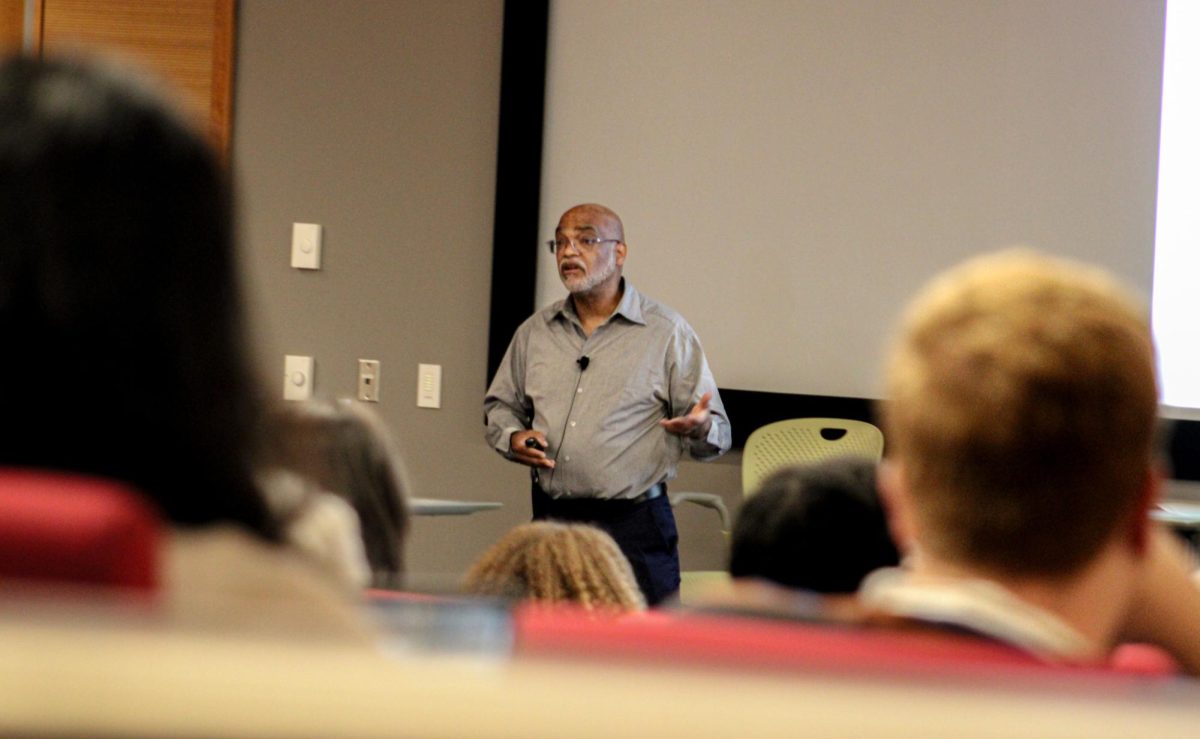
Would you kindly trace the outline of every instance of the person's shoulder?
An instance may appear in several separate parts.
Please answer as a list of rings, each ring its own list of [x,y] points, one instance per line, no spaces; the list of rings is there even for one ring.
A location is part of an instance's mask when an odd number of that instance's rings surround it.
[[[551,322],[557,315],[563,311],[565,299],[559,299],[537,310],[523,321],[518,326],[515,332],[515,336],[526,336],[532,331],[539,327],[543,327]]]
[[[308,558],[288,544],[266,542],[240,528],[225,524],[202,528],[171,531],[164,543],[164,597],[170,620],[184,626],[257,632],[269,628],[272,633],[317,638],[334,638],[369,643],[372,630],[345,587]]]
[[[566,303],[566,297],[555,301],[538,310],[523,323],[531,325],[548,323],[557,316],[564,311]]]
[[[667,305],[652,299],[644,298],[645,302],[642,313],[645,325],[672,336],[675,341],[686,342],[698,341],[698,335],[691,325],[681,313]]]
[[[691,327],[681,313],[670,306],[646,295],[631,285],[627,288],[633,291],[634,298],[639,307],[643,319],[647,325],[657,325],[677,330],[692,331]]]

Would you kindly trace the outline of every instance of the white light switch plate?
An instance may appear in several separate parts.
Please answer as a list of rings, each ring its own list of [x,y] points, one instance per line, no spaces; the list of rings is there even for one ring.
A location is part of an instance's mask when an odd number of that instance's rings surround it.
[[[441,365],[429,364],[419,364],[418,373],[417,406],[425,408],[440,408]]]
[[[312,356],[285,355],[283,395],[285,400],[294,400],[298,401],[307,400],[312,397],[314,381],[313,375],[314,369],[314,361]]]
[[[359,359],[358,388],[357,400],[368,402],[379,402],[380,361],[376,360]]]
[[[302,269],[320,269],[321,259],[322,228],[320,224],[293,223],[291,262],[292,267]]]

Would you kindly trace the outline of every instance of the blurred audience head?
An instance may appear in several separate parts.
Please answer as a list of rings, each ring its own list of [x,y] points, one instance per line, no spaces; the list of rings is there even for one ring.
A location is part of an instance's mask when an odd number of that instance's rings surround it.
[[[303,478],[321,490],[339,496],[350,504],[358,515],[365,553],[372,572],[371,585],[378,587],[398,587],[404,570],[404,545],[409,523],[407,478],[400,456],[382,419],[365,406],[350,400],[332,401],[313,400],[284,404],[276,409],[269,448],[272,463]]]
[[[141,82],[122,73],[79,62],[12,58],[0,64],[0,325],[6,360],[0,364],[1,465],[60,469],[129,481],[152,499],[171,522],[186,526],[235,521],[271,539],[278,530],[254,484],[258,400],[245,355],[242,308],[233,242],[231,199],[227,174],[205,141]]]
[[[1086,566],[1126,523],[1143,517],[1151,495],[1157,396],[1154,351],[1146,315],[1141,306],[1107,275],[1096,269],[1015,249],[974,259],[937,277],[911,304],[887,366],[885,420],[890,455],[882,479],[898,543],[915,543],[919,553],[986,572],[1015,577],[1068,576]]]
[[[500,539],[472,567],[465,578],[464,591],[477,595],[489,595],[531,600],[548,603],[574,603],[593,610],[631,611],[645,609],[645,602],[628,562],[612,538],[600,529],[588,525],[538,521],[516,527]]]
[[[732,577],[765,579],[784,586],[831,594],[853,594],[865,575],[878,568],[896,565],[899,561],[875,487],[876,463],[867,459],[844,457],[804,466],[787,467],[767,477],[757,492],[744,501],[733,530],[729,568]]]

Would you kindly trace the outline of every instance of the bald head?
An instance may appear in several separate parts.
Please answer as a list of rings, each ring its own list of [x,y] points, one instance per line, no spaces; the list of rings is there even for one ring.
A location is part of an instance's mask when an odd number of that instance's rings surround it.
[[[601,298],[605,303],[612,302],[612,308],[620,297],[621,271],[626,255],[623,227],[619,216],[609,208],[596,204],[582,204],[570,208],[560,218],[555,234],[555,254],[560,277],[572,296],[581,297]]]
[[[614,239],[624,242],[623,225],[620,218],[614,211],[607,207],[599,204],[580,204],[568,209],[561,217],[559,223],[559,230],[563,229],[565,224],[570,224],[573,228],[582,229],[589,226],[597,232],[601,237]]]

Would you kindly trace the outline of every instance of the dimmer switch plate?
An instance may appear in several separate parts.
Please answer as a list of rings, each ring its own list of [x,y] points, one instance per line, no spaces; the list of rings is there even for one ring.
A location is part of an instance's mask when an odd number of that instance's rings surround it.
[[[316,270],[320,269],[321,259],[322,227],[318,224],[293,223],[292,240],[291,266],[295,268]]]
[[[314,382],[314,360],[312,356],[285,355],[285,362],[283,384],[283,396],[285,400],[293,400],[298,401],[307,400],[312,397]]]
[[[379,402],[380,363],[378,360],[358,359],[359,368],[358,375],[358,389],[357,396],[360,401],[371,402]]]
[[[418,373],[417,406],[424,408],[440,408],[441,365],[429,364],[419,364]]]

